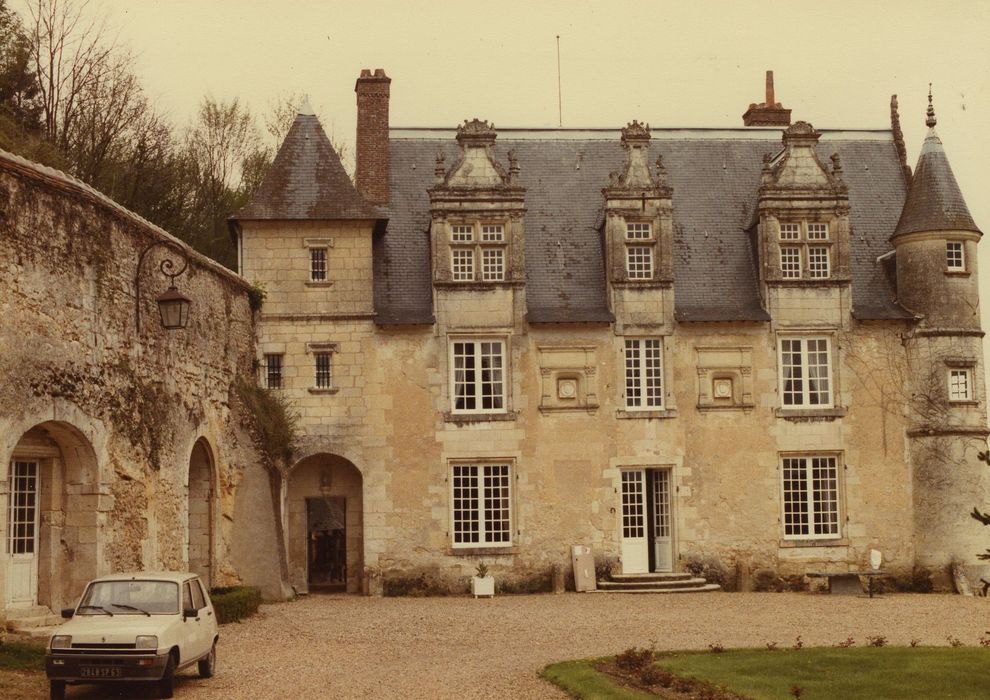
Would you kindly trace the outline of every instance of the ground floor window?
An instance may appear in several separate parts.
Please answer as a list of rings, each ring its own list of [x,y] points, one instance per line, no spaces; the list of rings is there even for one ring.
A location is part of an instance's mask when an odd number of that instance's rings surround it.
[[[803,456],[790,456],[782,458],[783,513],[784,533],[786,539],[839,538],[839,481],[838,458],[833,455],[807,455]]]
[[[459,547],[507,546],[511,544],[511,465],[504,464],[456,464],[451,466],[453,539],[453,546]]]

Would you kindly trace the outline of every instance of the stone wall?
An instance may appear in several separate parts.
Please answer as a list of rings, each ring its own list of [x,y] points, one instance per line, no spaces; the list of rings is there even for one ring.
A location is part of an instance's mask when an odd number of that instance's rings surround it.
[[[254,326],[245,281],[99,194],[60,173],[0,151],[0,377],[0,538],[6,542],[10,469],[41,472],[37,585],[25,580],[15,584],[9,575],[34,575],[26,569],[15,570],[6,546],[0,556],[0,609],[11,606],[14,587],[39,593],[36,602],[54,609],[74,602],[86,580],[98,574],[131,570],[185,570],[191,565],[208,574],[214,586],[243,582],[260,584],[270,596],[280,594],[274,518],[262,461],[251,437],[252,419],[237,396],[237,378],[252,377]],[[193,300],[187,329],[166,331],[160,322],[155,299],[168,285],[158,267],[166,257],[189,268],[175,281],[181,292]],[[140,327],[136,327],[135,278],[140,254],[155,243],[140,269]],[[260,497],[247,500],[251,509],[245,512],[241,483],[251,481]],[[239,557],[245,539],[261,559]],[[188,483],[196,444],[193,484]]]
[[[916,533],[939,515],[942,504],[915,504],[908,441],[911,367],[900,339],[910,326],[904,322],[857,322],[848,314],[848,292],[788,290],[791,325],[781,324],[784,333],[802,330],[830,338],[833,410],[781,411],[777,328],[771,323],[680,323],[664,339],[665,410],[637,414],[624,408],[623,338],[607,324],[534,325],[475,314],[487,293],[440,293],[443,311],[434,327],[378,327],[372,319],[335,317],[331,310],[317,319],[261,315],[260,351],[284,352],[285,394],[298,409],[305,435],[299,465],[322,454],[326,470],[341,458],[361,472],[363,542],[358,543],[366,575],[432,571],[457,589],[482,559],[500,576],[515,577],[548,571],[553,563],[568,569],[570,544],[589,544],[601,560],[621,557],[622,471],[637,467],[670,469],[673,489],[674,570],[682,570],[693,557],[715,557],[726,566],[790,577],[817,570],[857,570],[866,565],[870,548],[882,550],[887,570],[909,576],[916,563]],[[511,465],[512,541],[508,547],[463,549],[452,546],[452,464],[502,462]],[[840,537],[812,541],[788,539],[782,532],[782,456],[830,454],[838,457]],[[451,414],[450,343],[466,336],[499,338],[506,343],[507,413],[469,418]],[[334,391],[313,392],[313,358],[305,349],[312,342],[333,342]],[[272,226],[244,225],[244,252],[271,250]],[[295,501],[320,495],[311,473],[289,474],[287,490]],[[577,402],[568,406],[553,395],[552,376],[578,380]],[[303,567],[301,534],[289,531],[290,566]],[[730,396],[716,399],[710,382],[729,379],[733,388]],[[277,287],[276,277],[253,280]]]

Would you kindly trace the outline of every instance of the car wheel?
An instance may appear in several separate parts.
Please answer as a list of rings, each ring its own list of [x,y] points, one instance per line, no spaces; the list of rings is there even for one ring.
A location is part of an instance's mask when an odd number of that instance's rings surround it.
[[[160,698],[172,698],[174,693],[175,657],[170,654],[163,676],[158,682],[159,694]]]
[[[210,678],[216,673],[216,645],[215,641],[209,653],[206,657],[199,660],[198,665],[198,670],[201,678]]]
[[[58,681],[54,680],[50,682],[50,696],[51,700],[65,700],[66,685],[65,681]]]

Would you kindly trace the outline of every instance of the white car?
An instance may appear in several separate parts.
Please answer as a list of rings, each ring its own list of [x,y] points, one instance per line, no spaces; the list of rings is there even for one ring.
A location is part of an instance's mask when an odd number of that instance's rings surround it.
[[[45,658],[52,700],[63,700],[67,683],[94,683],[144,680],[157,682],[161,698],[172,698],[175,672],[196,663],[201,677],[211,677],[216,671],[217,618],[207,591],[197,575],[192,573],[141,573],[113,575],[99,578],[88,584],[76,608],[63,609],[62,616],[71,619],[54,631]]]

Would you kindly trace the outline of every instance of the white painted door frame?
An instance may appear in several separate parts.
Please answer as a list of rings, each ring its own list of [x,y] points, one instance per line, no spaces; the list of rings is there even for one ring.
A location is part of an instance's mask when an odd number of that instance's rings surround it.
[[[654,554],[654,571],[661,572],[669,572],[673,570],[673,533],[672,502],[672,469],[650,469],[650,481],[652,485],[652,507],[650,515],[652,523]]]
[[[621,503],[621,512],[620,525],[621,543],[620,552],[623,574],[647,573],[649,569],[649,558],[647,536],[647,511],[646,470],[642,468],[622,470],[620,475],[621,487],[620,491]]]
[[[10,462],[7,513],[7,535],[5,547],[7,553],[6,590],[6,606],[11,607],[25,607],[37,605],[38,574],[39,513],[40,509],[39,496],[40,463],[36,460],[15,459]]]

